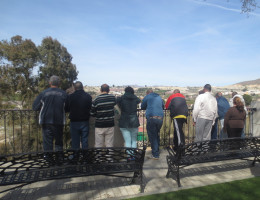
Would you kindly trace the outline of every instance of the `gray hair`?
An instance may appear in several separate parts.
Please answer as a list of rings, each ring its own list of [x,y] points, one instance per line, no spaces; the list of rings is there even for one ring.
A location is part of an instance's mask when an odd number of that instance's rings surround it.
[[[55,86],[59,86],[60,82],[60,80],[58,76],[53,75],[53,76],[50,77],[49,82],[51,85]]]

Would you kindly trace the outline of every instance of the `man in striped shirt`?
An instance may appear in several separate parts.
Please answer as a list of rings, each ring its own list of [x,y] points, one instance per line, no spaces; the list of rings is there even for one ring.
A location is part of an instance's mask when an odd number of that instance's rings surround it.
[[[91,116],[95,117],[96,118],[95,125],[95,147],[113,147],[114,145],[114,107],[116,104],[116,99],[114,95],[109,94],[109,87],[106,83],[101,86],[101,95],[97,96],[92,103],[91,112],[90,111]]]

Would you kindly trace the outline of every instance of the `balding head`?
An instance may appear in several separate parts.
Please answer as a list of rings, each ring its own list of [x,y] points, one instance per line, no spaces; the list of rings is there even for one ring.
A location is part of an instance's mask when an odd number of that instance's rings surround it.
[[[83,90],[83,86],[82,82],[78,81],[77,80],[74,84],[75,91],[76,90]]]
[[[109,93],[110,89],[109,90],[109,85],[105,84],[104,84],[102,85],[101,86],[101,92],[104,93],[102,92]]]
[[[179,93],[180,93],[180,90],[179,89],[175,89],[173,92],[174,94]]]
[[[146,93],[147,95],[154,92],[153,91],[151,88],[150,88],[149,88]]]

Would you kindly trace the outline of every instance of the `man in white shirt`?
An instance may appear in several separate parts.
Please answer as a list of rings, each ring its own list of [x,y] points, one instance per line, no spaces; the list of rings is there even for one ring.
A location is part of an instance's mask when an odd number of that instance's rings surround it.
[[[206,84],[203,89],[204,93],[199,95],[196,99],[194,105],[193,114],[193,118],[195,129],[195,141],[201,141],[210,140],[211,138],[211,130],[213,125],[214,125],[216,117],[218,116],[217,111],[217,103],[216,99],[211,93],[211,86],[210,84]]]

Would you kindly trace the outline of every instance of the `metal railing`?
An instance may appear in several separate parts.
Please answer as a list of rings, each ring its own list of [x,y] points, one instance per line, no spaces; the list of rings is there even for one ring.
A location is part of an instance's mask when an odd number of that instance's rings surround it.
[[[37,152],[42,150],[42,137],[41,128],[38,122],[38,112],[31,110],[0,110],[0,155],[30,152]],[[167,146],[173,144],[173,127],[172,122],[169,111],[165,109],[164,116],[163,125],[160,132],[160,146]],[[145,111],[141,110],[138,110],[138,113],[140,124],[138,136],[138,146],[149,145],[149,140],[146,129],[146,124]],[[189,115],[187,119],[187,124],[185,124],[183,129],[185,134],[186,143],[193,142],[195,135],[195,130],[193,126],[192,117],[192,109],[189,110]],[[246,121],[245,132],[246,136],[252,136],[253,130],[253,122],[254,112],[257,110],[254,108],[249,108],[247,117]],[[71,140],[69,126],[69,121],[68,118],[65,126],[63,138],[64,142],[64,149],[70,148],[70,144]],[[90,133],[94,133],[94,121],[92,118],[90,121]],[[116,114],[115,118],[116,126],[118,126],[119,112],[115,112]],[[121,134],[119,129],[114,129],[120,132],[115,134]],[[121,141],[122,147],[124,141]]]

